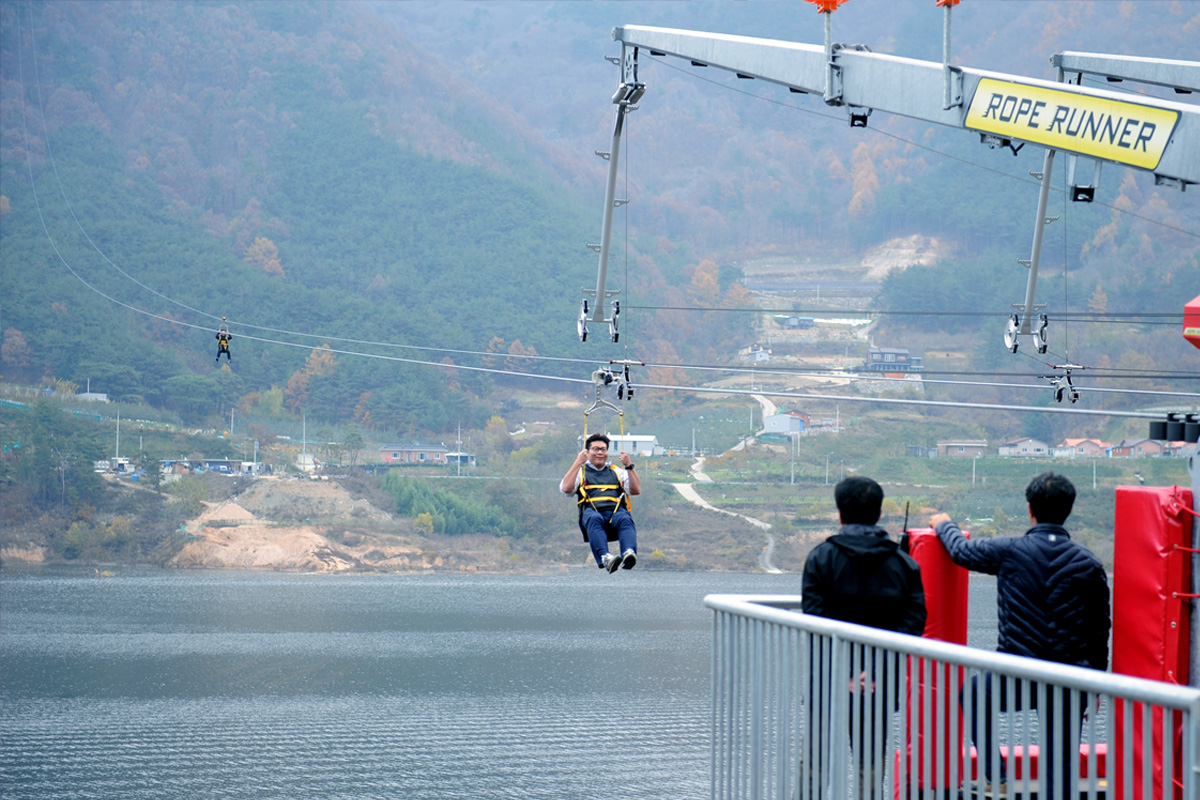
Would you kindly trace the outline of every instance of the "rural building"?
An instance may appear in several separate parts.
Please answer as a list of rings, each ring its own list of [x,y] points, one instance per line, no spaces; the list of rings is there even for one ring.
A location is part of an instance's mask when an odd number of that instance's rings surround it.
[[[235,474],[242,471],[242,461],[233,459],[204,458],[200,462],[199,467],[204,471],[218,472],[224,474]],[[193,467],[198,466],[193,463]]]
[[[439,444],[434,445],[415,444],[411,445],[385,445],[378,448],[381,460],[384,464],[446,464],[449,450],[446,446]]]
[[[1150,439],[1126,439],[1112,448],[1112,457],[1148,457],[1165,455],[1168,451],[1168,443]]]
[[[971,458],[986,455],[988,444],[986,440],[963,440],[947,440],[937,442],[937,456],[942,457],[962,457]]]
[[[1022,438],[1008,442],[1000,446],[998,452],[999,456],[1032,457],[1045,457],[1050,455],[1050,449],[1046,442],[1030,437],[1022,437]]]
[[[1113,445],[1097,439],[1077,439],[1067,438],[1053,448],[1052,454],[1056,457],[1108,457]]]
[[[613,458],[613,463],[617,463],[614,456],[623,449],[632,455],[643,457],[661,456],[665,454],[666,450],[658,441],[656,435],[642,435],[605,433],[610,440],[610,454]],[[584,438],[579,438],[581,449]]]
[[[464,452],[449,452],[445,454],[446,462],[451,465],[466,466],[477,466],[477,459],[475,454]]]
[[[740,348],[738,352],[739,357],[747,361],[756,362],[764,362],[769,361],[771,352],[770,348],[759,343],[755,343],[746,347]]]
[[[786,434],[792,434],[803,433],[810,424],[810,419],[809,415],[796,411],[787,411],[764,418],[762,433],[767,434],[777,433]]]
[[[922,357],[911,355],[907,348],[895,348],[870,346],[868,350],[867,359],[862,369],[871,372],[898,373],[922,371]]]

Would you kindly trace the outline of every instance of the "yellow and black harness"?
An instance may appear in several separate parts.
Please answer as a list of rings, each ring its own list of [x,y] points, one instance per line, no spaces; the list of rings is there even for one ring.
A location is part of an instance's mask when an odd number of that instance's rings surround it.
[[[627,511],[632,513],[630,500],[621,483],[616,468],[608,464],[602,469],[596,469],[585,463],[580,469],[580,485],[577,491],[579,513],[578,522],[584,541],[588,541],[588,534],[583,522],[583,512],[586,504],[601,514],[603,519],[608,541],[614,541],[618,539],[617,533],[611,524],[611,516],[623,503]],[[595,481],[604,480],[601,476],[607,473],[611,475],[611,483],[588,482],[588,472],[592,473]],[[611,511],[606,517],[604,511]]]

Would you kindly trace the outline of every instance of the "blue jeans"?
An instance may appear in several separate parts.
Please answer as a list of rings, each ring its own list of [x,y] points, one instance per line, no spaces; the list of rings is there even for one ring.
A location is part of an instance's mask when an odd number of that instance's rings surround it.
[[[608,536],[605,524],[605,515],[590,506],[583,510],[583,523],[593,555],[598,565],[602,567],[602,556],[608,553]],[[620,553],[630,550],[637,551],[636,530],[633,518],[625,508],[618,508],[611,516],[610,525],[617,532]]]
[[[1085,693],[1081,706],[1072,708],[1070,692],[1052,685],[1046,688],[1045,708],[1038,708],[1038,684],[1031,682],[1028,709],[1038,709],[1041,734],[1040,767],[1046,778],[1046,800],[1071,797],[1077,771],[1072,769],[1072,756],[1078,754],[1079,746],[1073,735],[1075,725],[1084,715],[1088,700]],[[984,746],[979,747],[980,734],[976,715],[972,715],[969,724],[972,738],[982,759],[984,776],[988,782],[995,782],[992,757],[1000,755],[992,740],[992,706],[994,693],[998,711],[1023,710],[1022,683],[1020,679],[1011,681],[1012,685],[1009,689],[1009,680],[989,672],[984,674],[982,682],[977,675],[960,692],[960,705],[963,693],[970,692],[972,705],[981,711]],[[999,783],[1007,780],[1007,766],[1004,760],[999,761]],[[1062,714],[1056,720],[1055,696],[1061,694]],[[1062,771],[1057,772],[1055,758],[1061,759]]]

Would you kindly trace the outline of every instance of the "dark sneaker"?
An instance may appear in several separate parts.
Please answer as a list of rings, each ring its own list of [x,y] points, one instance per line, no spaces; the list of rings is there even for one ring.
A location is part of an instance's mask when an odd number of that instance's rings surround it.
[[[627,569],[631,569],[637,564],[637,557],[635,552],[631,549],[624,551],[622,558],[622,568]]]
[[[616,555],[609,553],[607,553],[602,556],[602,568],[606,569],[610,574],[616,571],[621,566],[622,558]]]

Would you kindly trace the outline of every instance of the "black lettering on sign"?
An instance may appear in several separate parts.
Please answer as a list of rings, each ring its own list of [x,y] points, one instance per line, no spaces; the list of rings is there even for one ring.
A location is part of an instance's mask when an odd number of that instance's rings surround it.
[[[1017,103],[1017,97],[1008,95],[1003,98],[999,117],[1002,122],[1010,122],[1015,112]]]
[[[1137,149],[1139,144],[1142,145],[1140,149],[1144,152],[1148,152],[1146,144],[1154,135],[1157,126],[1153,123],[1149,122],[1142,123],[1137,139],[1132,148]]]
[[[1003,95],[992,93],[989,99],[988,105],[983,115],[984,120],[989,117],[996,118],[1001,103],[1003,99]]]
[[[1058,105],[1055,109],[1054,114],[1046,129],[1049,132],[1054,132],[1056,127],[1059,133],[1064,133],[1063,129],[1063,125],[1066,121],[1070,109],[1066,106]]]

